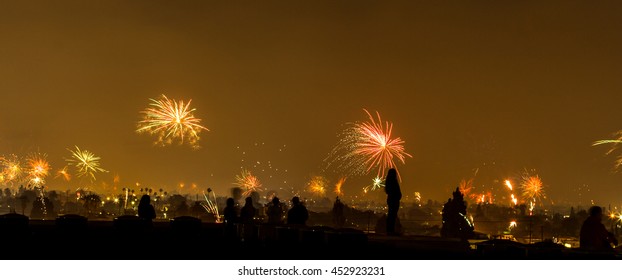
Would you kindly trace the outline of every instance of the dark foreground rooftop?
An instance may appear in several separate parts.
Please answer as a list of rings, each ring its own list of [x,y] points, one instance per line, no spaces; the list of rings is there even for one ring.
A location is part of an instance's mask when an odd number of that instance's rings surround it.
[[[470,259],[616,259],[621,257],[612,252],[588,252],[547,243],[528,245],[502,240],[492,240],[474,244],[456,239],[420,236],[390,236],[371,234],[351,229],[336,229],[325,227],[295,227],[268,225],[240,225],[228,230],[223,224],[205,223],[191,217],[182,217],[166,221],[156,221],[150,224],[131,216],[121,217],[111,221],[91,221],[79,216],[68,216],[54,220],[30,220],[22,215],[4,216],[0,220],[0,236],[3,246],[1,259],[50,260],[233,260],[273,259],[324,260],[437,260]]]

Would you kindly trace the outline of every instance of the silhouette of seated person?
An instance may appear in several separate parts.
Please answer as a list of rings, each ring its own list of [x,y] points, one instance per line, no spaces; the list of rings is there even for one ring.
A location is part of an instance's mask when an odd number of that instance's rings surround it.
[[[156,214],[153,205],[151,205],[151,200],[149,195],[143,195],[139,203],[138,210],[138,216],[142,219],[148,222],[152,222],[152,220],[156,218]]]
[[[288,211],[287,220],[287,224],[292,225],[299,225],[303,226],[305,225],[307,220],[308,220],[308,211],[305,206],[301,203],[299,198],[298,197],[294,197],[293,199],[292,197],[292,208]]]
[[[253,223],[253,220],[256,214],[256,210],[254,206],[253,205],[253,201],[252,197],[247,197],[245,200],[245,204],[241,210],[240,217],[240,222],[244,224],[249,224]]]
[[[612,233],[608,232],[605,226],[602,224],[603,214],[602,207],[594,206],[589,209],[590,215],[582,225],[580,233],[580,248],[590,250],[599,250],[606,251],[614,249],[611,244],[612,242],[617,247],[618,242]]]
[[[271,203],[268,207],[267,216],[268,214],[268,223],[273,225],[277,225],[282,224],[283,210],[283,208],[278,197],[274,197]]]

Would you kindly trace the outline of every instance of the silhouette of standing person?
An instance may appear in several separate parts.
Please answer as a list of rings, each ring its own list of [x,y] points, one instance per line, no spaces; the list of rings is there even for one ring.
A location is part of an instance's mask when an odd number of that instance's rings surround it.
[[[235,207],[235,202],[233,198],[228,198],[226,202],[226,207],[225,207],[223,212],[224,216],[224,222],[228,225],[232,225],[237,222],[237,218],[238,218],[237,214],[237,210]]]
[[[609,250],[613,249],[610,244],[612,243],[617,246],[618,242],[612,233],[608,232],[606,228],[602,223],[603,216],[602,207],[594,206],[589,209],[590,215],[582,225],[580,233],[580,246],[582,249],[595,250]]]
[[[333,218],[333,222],[336,228],[341,228],[343,227],[345,223],[344,208],[344,204],[340,201],[339,197],[337,197],[332,210]]]
[[[277,197],[273,197],[271,205],[268,208],[268,214],[267,212],[268,218],[268,223],[271,224],[282,224],[283,209],[279,199]]]
[[[308,220],[308,211],[304,205],[300,202],[299,197],[294,197],[293,199],[292,197],[292,202],[293,206],[292,207],[288,212],[287,223],[291,225],[300,225],[304,226],[305,225],[307,220]]]
[[[387,234],[390,235],[399,235],[396,231],[396,222],[400,205],[400,201],[402,197],[400,186],[398,181],[397,170],[393,168],[389,170],[385,180],[385,191],[387,195],[387,199],[388,211],[386,224]]]
[[[245,199],[245,204],[241,210],[240,219],[241,223],[248,224],[252,223],[256,213],[256,210],[253,205],[253,200],[250,196]]]
[[[238,218],[237,214],[237,210],[235,206],[235,202],[233,198],[228,198],[226,202],[226,206],[223,211],[225,228],[225,235],[227,239],[232,241],[236,238],[237,234],[235,223],[237,223]]]
[[[241,210],[240,217],[240,221],[242,225],[242,236],[244,241],[254,240],[256,236],[255,232],[254,219],[256,213],[256,209],[253,205],[253,198],[248,196],[245,200],[245,204]]]
[[[156,218],[155,208],[151,204],[150,196],[148,195],[143,195],[139,203],[138,210],[138,216],[144,220],[150,222],[154,219]]]

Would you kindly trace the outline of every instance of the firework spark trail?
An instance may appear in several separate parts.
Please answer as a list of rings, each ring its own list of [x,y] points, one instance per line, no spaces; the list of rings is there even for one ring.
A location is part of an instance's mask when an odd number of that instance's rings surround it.
[[[246,196],[250,195],[252,192],[257,191],[261,191],[262,189],[262,185],[258,178],[251,173],[251,172],[247,170],[243,170],[241,174],[236,176],[236,182],[233,184],[245,189],[243,195]]]
[[[125,193],[124,208],[125,209],[127,209],[127,203],[129,199],[129,188],[126,188]]]
[[[72,153],[72,158],[67,160],[68,164],[75,166],[77,170],[78,177],[82,177],[89,176],[92,181],[96,180],[95,173],[102,172],[109,172],[101,168],[99,163],[100,157],[95,156],[94,154],[86,150],[80,150],[80,148],[75,145],[75,150],[68,150]]]
[[[310,192],[317,196],[322,197],[324,196],[326,192],[326,188],[328,184],[328,183],[327,179],[321,176],[315,176],[311,178],[311,179],[308,183],[308,188]]]
[[[513,187],[510,180],[506,180],[505,183],[505,185],[511,190],[509,191],[513,191]]]
[[[419,204],[421,203],[422,197],[420,192],[416,192],[414,193],[415,201],[418,205]]]
[[[405,165],[406,157],[413,157],[406,152],[403,144],[406,142],[398,138],[392,138],[393,123],[387,122],[383,125],[380,114],[376,111],[377,121],[368,110],[364,109],[369,118],[367,122],[361,122],[353,123],[341,133],[339,142],[332,151],[328,158],[326,159],[329,163],[328,167],[336,161],[337,169],[350,173],[348,175],[367,175],[372,169],[377,168],[377,176],[381,176],[385,174],[387,169],[397,168],[395,161],[396,159]],[[401,179],[398,170],[398,177]]]
[[[220,222],[221,221],[219,211],[216,202],[216,197],[215,192],[213,192],[210,187],[210,189],[208,189],[208,194],[212,193],[213,197],[213,202],[209,197],[209,195],[206,195],[203,191],[203,195],[206,202],[205,203],[201,202],[201,206],[209,213],[214,215],[216,222]]]
[[[334,191],[337,196],[343,196],[343,189],[342,189],[345,182],[347,178],[345,177],[341,177],[337,183],[336,183],[335,187],[335,191]]]
[[[187,103],[182,100],[172,100],[163,95],[160,100],[150,99],[152,102],[150,107],[141,112],[144,115],[142,120],[138,122],[137,133],[147,132],[153,135],[158,135],[158,139],[155,143],[163,146],[172,144],[176,138],[181,145],[187,141],[193,148],[198,148],[199,135],[202,130],[210,131],[205,127],[200,124],[201,120],[193,116],[196,109],[190,109],[191,99]]]
[[[514,194],[513,191],[513,186],[510,180],[505,180],[505,184],[509,189],[511,192],[511,202],[516,206],[518,204],[518,200],[516,199]]]
[[[47,207],[45,201],[45,191],[44,187],[41,187],[40,190],[41,199],[43,212],[43,216],[46,217],[47,217]]]
[[[491,192],[485,192],[487,193],[483,193],[474,195],[474,199],[475,198],[477,203],[479,204],[482,203],[486,203],[493,204],[494,201],[493,196]],[[488,200],[486,199],[487,197],[488,199]]]
[[[508,229],[510,229],[510,230],[517,227],[517,222],[515,221],[511,221],[509,226]]]
[[[592,146],[596,146],[608,144],[613,144],[611,148],[606,152],[606,156],[611,154],[618,149],[620,144],[622,144],[622,131],[618,131],[618,132],[614,134],[614,135],[616,139],[610,139],[595,141],[592,145]],[[614,169],[619,170],[622,165],[622,155],[619,155],[616,160],[615,162]]]

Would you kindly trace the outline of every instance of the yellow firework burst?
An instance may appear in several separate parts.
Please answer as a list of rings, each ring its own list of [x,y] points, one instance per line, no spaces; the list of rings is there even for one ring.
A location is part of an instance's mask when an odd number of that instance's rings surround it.
[[[79,150],[81,149],[75,145],[75,150],[68,150],[72,153],[72,158],[66,160],[71,165],[75,166],[78,176],[78,177],[82,177],[89,176],[92,181],[96,180],[95,174],[101,172],[109,172],[100,167],[100,157],[95,156],[93,153],[86,150]]]
[[[328,184],[328,180],[325,178],[321,176],[315,176],[311,178],[311,179],[308,183],[308,188],[310,192],[317,196],[322,197],[326,194],[326,188]]]
[[[156,144],[163,145],[171,145],[176,139],[180,144],[189,143],[193,148],[198,148],[199,135],[202,130],[210,131],[205,127],[200,124],[201,120],[193,116],[196,109],[190,109],[191,99],[187,103],[182,100],[172,100],[163,95],[159,100],[150,99],[152,102],[150,107],[141,112],[144,118],[138,122],[138,127],[137,132],[147,132],[158,137]]]
[[[10,183],[19,182],[23,178],[24,174],[25,167],[24,167],[22,162],[18,156],[14,155],[9,156],[1,158],[3,181],[6,184]]]
[[[527,174],[523,176],[521,185],[523,197],[527,200],[533,201],[539,199],[540,199],[544,196],[543,183],[541,179],[538,175],[532,176]]]

